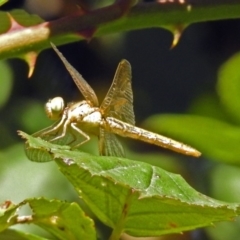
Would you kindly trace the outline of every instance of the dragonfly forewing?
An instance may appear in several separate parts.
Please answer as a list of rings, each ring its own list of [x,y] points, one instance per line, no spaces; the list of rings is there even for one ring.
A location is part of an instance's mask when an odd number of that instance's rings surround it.
[[[133,108],[133,96],[131,80],[131,67],[130,63],[126,60],[122,60],[119,64],[116,71],[112,84],[109,90],[100,107],[103,116],[113,117],[121,120],[130,124],[135,124],[135,118]]]
[[[167,148],[176,152],[197,157],[201,155],[201,153],[195,149],[189,146],[182,143],[161,135],[154,133],[151,132],[126,123],[122,121],[111,117],[107,117],[102,123],[102,127],[107,131],[117,134],[123,137],[127,137],[135,139],[138,139],[145,142],[159,146],[165,148]]]
[[[76,85],[86,100],[90,102],[95,106],[99,106],[98,99],[94,91],[91,87],[77,70],[69,63],[63,55],[56,47],[52,42],[51,45],[63,63],[70,74]]]

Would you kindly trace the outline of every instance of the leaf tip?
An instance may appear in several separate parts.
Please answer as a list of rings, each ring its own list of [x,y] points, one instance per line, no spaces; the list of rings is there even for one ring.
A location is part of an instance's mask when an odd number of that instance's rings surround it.
[[[17,130],[17,133],[21,138],[26,139],[27,139],[27,134],[21,131],[22,130]]]

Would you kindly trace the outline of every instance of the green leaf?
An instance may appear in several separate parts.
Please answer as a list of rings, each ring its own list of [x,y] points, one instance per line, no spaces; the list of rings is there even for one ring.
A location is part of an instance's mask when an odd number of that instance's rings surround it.
[[[202,152],[202,156],[210,158],[214,160],[232,164],[240,164],[239,158],[240,152],[239,144],[240,140],[240,128],[230,124],[214,119],[210,118],[191,115],[164,114],[151,117],[146,121],[144,125],[151,130],[188,144]]]
[[[39,24],[45,21],[38,16],[39,15],[34,14],[30,14],[27,12],[21,9],[16,9],[9,12],[16,22],[21,25],[25,27],[27,27],[31,26],[35,24]]]
[[[67,239],[78,240],[87,239],[92,240],[96,239],[96,235],[93,222],[90,218],[86,216],[77,203],[68,203],[62,202],[58,200],[52,200],[50,201],[42,198],[40,199],[30,199],[26,201],[29,205],[33,212],[33,223],[41,227],[59,238],[64,240]]]
[[[232,166],[224,164],[218,164],[212,168],[210,172],[212,174],[208,174],[210,182],[208,186],[208,189],[212,196],[213,196],[224,201],[233,202],[240,202],[239,188],[240,182],[240,167]],[[238,218],[233,222],[225,222],[217,223],[215,228],[209,228],[205,229],[208,234],[211,240],[234,240],[239,238],[240,218]]]
[[[239,111],[240,105],[240,67],[239,69],[240,63],[240,53],[238,53],[233,56],[221,66],[221,67],[218,74],[218,79],[217,88],[220,99],[223,104],[228,112],[239,124],[240,122],[240,115]]]
[[[39,16],[32,14],[32,15],[23,10],[18,9],[8,12],[6,12],[0,11],[0,17],[1,21],[0,28],[0,33],[4,33],[11,29],[13,21],[17,22],[16,23],[14,31],[15,30],[19,29],[22,27],[26,27],[41,23],[43,21]]]
[[[240,182],[240,169],[239,167],[223,164],[218,164],[218,165],[214,167],[211,171],[211,175],[209,177],[210,183],[208,187],[208,188],[211,193],[211,195],[215,197],[224,201],[233,202],[240,202],[239,188]],[[221,180],[224,179],[224,181]]]
[[[1,205],[0,214],[0,230],[3,231],[8,227],[15,224],[20,223],[32,223],[41,227],[54,235],[63,240],[67,239],[72,240],[80,240],[84,239],[95,240],[96,236],[95,230],[93,222],[90,218],[86,216],[77,203],[68,203],[57,200],[48,200],[41,198],[37,199],[27,199],[17,205],[14,205],[10,202],[6,202]],[[27,204],[29,205],[33,213],[31,216],[23,216],[19,217],[16,213],[17,213],[18,208]]]
[[[54,149],[64,150],[68,150],[71,148],[68,146],[56,145],[46,141],[39,138],[33,138],[32,136],[31,141],[31,147],[30,149],[27,143],[25,146],[25,152],[28,158],[32,161],[41,162],[45,162],[52,161],[53,159],[51,151],[52,147]],[[19,130],[19,135],[21,135],[24,139],[27,136],[20,131]],[[43,147],[39,148],[39,141],[41,141]]]
[[[113,228],[112,239],[118,239],[122,232],[135,236],[158,236],[163,234],[174,233],[210,225],[214,222],[230,220],[239,214],[240,210],[238,204],[230,204],[218,201],[208,197],[196,191],[187,184],[182,177],[146,163],[121,158],[111,157],[100,157],[76,151],[71,151],[59,146],[49,145],[44,141],[40,139],[35,139],[20,131],[21,136],[27,139],[27,152],[33,149],[38,151],[38,155],[28,154],[31,160],[37,161],[41,161],[45,154],[51,157],[58,165],[61,171],[69,180],[73,185],[80,196],[103,223]]]
[[[48,239],[31,234],[22,232],[17,230],[12,229],[9,229],[5,230],[6,231],[0,233],[0,239],[15,240],[48,240]]]
[[[0,232],[4,230],[10,226],[15,223],[17,215],[16,214],[18,206],[16,205],[15,205],[9,201],[6,201],[0,205]]]
[[[0,6],[6,3],[7,2],[9,1],[7,0],[0,0]]]

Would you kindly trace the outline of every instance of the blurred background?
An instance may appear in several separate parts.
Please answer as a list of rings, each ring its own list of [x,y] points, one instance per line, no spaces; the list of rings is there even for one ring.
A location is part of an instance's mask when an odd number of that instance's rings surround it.
[[[143,122],[149,117],[156,114],[175,113],[191,113],[210,117],[217,111],[216,115],[221,119],[228,119],[227,114],[220,106],[216,90],[217,74],[218,70],[223,63],[240,50],[240,20],[227,20],[194,24],[188,27],[183,33],[177,46],[171,49],[173,37],[169,31],[162,29],[149,29],[111,35],[87,41],[83,41],[59,47],[59,49],[72,65],[78,70],[94,89],[101,103],[111,83],[117,66],[121,59],[127,59],[132,65],[134,104],[136,120],[136,125],[141,127]],[[0,62],[0,179],[0,201],[10,200],[17,203],[26,198],[43,196],[49,198],[56,198],[69,201],[79,201],[77,195],[52,162],[39,164],[28,160],[24,153],[24,143],[17,134],[17,129],[31,134],[53,123],[44,115],[44,104],[50,98],[61,95],[66,101],[81,100],[82,97],[68,73],[54,52],[50,49],[39,54],[33,75],[28,79],[28,66],[24,61],[17,59],[12,59]],[[205,158],[204,153],[202,159],[195,159],[177,154],[133,140],[121,139],[126,149],[129,158],[148,162],[172,172],[181,174],[191,186],[202,193],[217,199],[230,202],[240,202],[240,171],[238,167],[223,164]],[[30,13],[34,13],[46,20],[56,19],[75,11],[80,2],[76,0],[66,1],[61,0],[47,1],[28,0],[24,1],[10,1],[1,8],[2,12],[21,7]],[[181,235],[172,235],[153,239],[206,240],[234,240],[239,238],[240,234],[239,221],[218,224],[213,228],[207,228],[185,233]],[[96,152],[96,140],[82,147],[84,151]],[[103,234],[107,236],[110,230],[98,223],[97,225]],[[86,6],[97,7],[100,1],[85,1]],[[111,1],[101,1],[106,6]],[[176,122],[176,127],[182,127]]]

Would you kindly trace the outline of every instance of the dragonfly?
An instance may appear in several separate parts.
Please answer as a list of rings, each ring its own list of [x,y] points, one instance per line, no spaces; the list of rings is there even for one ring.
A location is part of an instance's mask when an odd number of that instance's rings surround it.
[[[99,151],[100,155],[110,156],[125,157],[124,149],[115,135],[136,139],[181,153],[187,155],[198,157],[202,154],[199,151],[187,145],[169,138],[143,129],[135,126],[135,118],[133,108],[133,96],[131,80],[131,64],[126,60],[122,60],[119,64],[115,73],[112,84],[99,108],[98,99],[94,91],[82,76],[66,59],[61,52],[57,49],[55,45],[51,43],[52,47],[63,63],[71,76],[77,87],[86,100],[69,103],[65,106],[64,101],[61,97],[56,97],[48,101],[45,106],[45,110],[48,117],[53,120],[58,120],[55,124],[36,133],[34,135],[48,140],[52,142],[61,140],[70,134],[72,138],[68,145],[72,148],[77,148],[90,140],[90,133],[99,137]],[[80,141],[78,136],[82,137]]]

